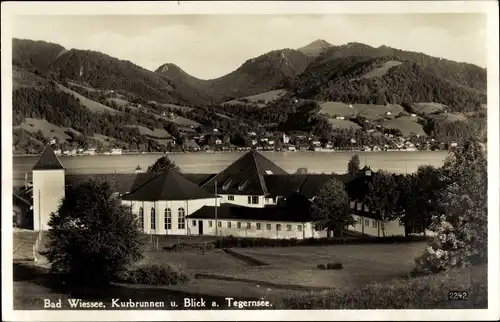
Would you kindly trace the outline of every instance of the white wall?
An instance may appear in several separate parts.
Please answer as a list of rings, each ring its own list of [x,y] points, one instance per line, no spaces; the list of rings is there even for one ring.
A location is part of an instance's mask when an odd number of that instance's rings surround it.
[[[198,235],[200,222],[201,221],[203,228],[203,235],[233,236],[238,237],[269,238],[273,239],[286,238],[294,238],[301,239],[305,238],[318,237],[318,233],[312,230],[312,223],[284,222],[263,221],[227,219],[221,219],[217,220],[217,225],[221,226],[216,229],[216,223],[214,219],[200,219],[190,218],[188,223],[192,235]],[[298,230],[298,225],[302,226],[302,231]],[[250,223],[251,227],[249,230],[246,223]],[[260,229],[257,229],[257,223],[261,224]],[[281,230],[277,229],[277,225],[281,225]],[[270,231],[267,226],[267,224],[271,225]],[[288,231],[288,225],[290,225],[291,231]],[[227,227],[229,222],[231,223],[231,227]],[[238,229],[238,222],[242,224]]]
[[[222,202],[225,203],[229,203],[242,206],[258,208],[262,208],[266,205],[271,205],[276,203],[273,203],[272,199],[265,198],[264,196],[255,196],[259,199],[257,204],[249,204],[248,201],[248,195],[233,195],[219,194],[222,198]],[[229,200],[229,196],[233,196],[234,200]]]
[[[35,231],[42,230],[48,230],[48,222],[50,218],[50,214],[57,211],[61,201],[64,197],[65,193],[65,170],[33,170],[33,204],[34,208],[33,217],[33,227]]]
[[[384,233],[382,229],[382,222],[370,218],[364,217],[357,215],[353,215],[353,218],[357,221],[355,225],[350,225],[347,229],[361,233],[372,236],[380,237],[384,236]],[[399,220],[395,220],[384,223],[385,228],[385,236],[399,236],[404,236],[405,232],[404,226],[400,225]]]
[[[215,198],[210,198],[208,199],[202,199],[183,201],[159,201],[153,202],[131,201],[121,201],[125,205],[132,206],[132,212],[138,216],[140,207],[143,207],[144,211],[144,232],[149,234],[160,234],[185,235],[189,233],[189,228],[187,220],[187,216],[198,210],[204,206],[215,206]],[[165,211],[168,207],[171,212],[171,229],[165,230]],[[186,222],[183,228],[179,228],[179,209],[183,208],[186,218]],[[154,230],[151,225],[151,209],[155,208],[155,225]]]

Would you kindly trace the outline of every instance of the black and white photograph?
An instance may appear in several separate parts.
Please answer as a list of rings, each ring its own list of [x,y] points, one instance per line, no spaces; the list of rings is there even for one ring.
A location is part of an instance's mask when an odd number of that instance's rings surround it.
[[[250,320],[499,320],[499,194],[498,5],[496,1],[242,2],[12,2],[2,3],[2,262],[3,321]]]

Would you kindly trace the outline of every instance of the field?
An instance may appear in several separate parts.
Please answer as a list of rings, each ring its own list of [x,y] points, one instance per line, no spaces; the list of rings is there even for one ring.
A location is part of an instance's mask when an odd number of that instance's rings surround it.
[[[416,118],[409,116],[403,116],[390,120],[386,120],[382,122],[382,127],[390,129],[396,129],[400,130],[403,135],[407,136],[411,134],[422,135],[426,135],[422,125],[416,122]]]
[[[417,277],[405,279],[398,279],[385,283],[375,283],[366,285],[353,289],[343,289],[314,292],[298,292],[271,300],[277,308],[287,309],[391,309],[488,309],[488,289],[487,266],[483,265],[470,268],[454,269],[434,275]],[[467,300],[453,301],[448,299],[449,290],[465,290],[468,294]]]
[[[14,301],[16,309],[32,309],[41,308],[41,298],[65,299],[74,296],[89,299],[121,297],[144,301],[159,300],[178,300],[188,296],[221,301],[228,296],[243,299],[265,298],[278,308],[379,308],[442,307],[453,308],[453,303],[444,300],[449,289],[470,289],[474,300],[454,304],[474,307],[484,304],[486,276],[484,267],[475,268],[471,271],[458,271],[429,277],[407,278],[414,265],[413,259],[421,253],[426,245],[422,243],[392,244],[377,244],[265,248],[241,248],[206,250],[204,254],[199,250],[185,250],[181,252],[165,251],[146,251],[144,262],[168,264],[182,268],[195,278],[190,283],[183,285],[156,287],[120,284],[104,291],[73,289],[71,295],[59,285],[54,285],[54,280],[47,271],[28,262],[35,232],[16,232],[14,236]],[[161,247],[180,243],[200,242],[200,238],[185,236],[166,236],[160,240]],[[343,270],[319,270],[316,265],[337,262],[343,263]],[[475,284],[470,288],[465,287],[469,281],[468,274],[473,274]],[[249,264],[248,258],[260,261],[263,265],[258,266]],[[402,298],[402,301],[391,299],[393,297]]]
[[[228,101],[223,104],[235,105],[254,104],[260,107],[264,107],[268,104],[289,93],[286,90],[280,89],[261,93],[254,95],[240,98]]]
[[[133,125],[127,127],[134,127],[138,129],[141,135],[152,136],[152,137],[161,138],[170,138],[171,136],[166,130],[162,129],[154,128],[154,130],[150,130],[150,129],[144,126],[140,125]]]
[[[467,117],[459,113],[442,113],[440,114],[432,115],[429,117],[437,121],[453,122],[456,121],[467,121]]]
[[[385,117],[387,112],[391,112],[392,116],[395,116],[405,110],[401,105],[395,104],[380,105],[372,104],[353,104],[354,107],[358,114],[370,120],[374,120],[379,119]]]
[[[324,114],[331,116],[336,116],[353,117],[359,115],[364,117],[370,120],[375,120],[386,117],[386,113],[390,112],[393,117],[405,110],[402,106],[395,104],[380,105],[372,104],[353,104],[351,105],[340,102],[320,102],[321,111],[319,113]]]
[[[388,61],[385,63],[380,67],[374,69],[367,73],[362,76],[361,77],[361,78],[365,78],[367,79],[376,77],[380,77],[384,75],[392,68],[398,66],[402,64],[402,62],[391,60],[392,61]]]
[[[333,117],[336,116],[341,116],[348,117],[355,116],[357,112],[355,108],[350,108],[349,105],[341,102],[320,102],[321,114],[325,114]]]
[[[254,102],[262,100],[266,104],[270,102],[274,101],[287,94],[289,93],[285,90],[281,89],[277,90],[274,90],[246,97],[242,98],[249,101]]]
[[[340,120],[329,118],[328,120],[330,124],[331,124],[333,128],[351,129],[359,129],[362,127],[361,126],[349,120]]]
[[[76,83],[72,82],[68,82],[69,85],[79,87],[88,91],[94,92],[97,90],[91,87],[87,86],[86,86]]]
[[[194,126],[192,127],[197,127],[201,126],[201,124],[197,122],[180,116],[176,116],[172,121],[177,124],[181,126],[189,127]]]
[[[25,121],[18,126],[13,127],[16,128],[20,128],[32,133],[34,133],[40,130],[43,134],[45,138],[50,138],[54,137],[60,142],[64,142],[71,137],[64,132],[67,131],[71,131],[76,134],[81,134],[77,131],[69,128],[60,127],[53,124],[43,119],[26,118]]]
[[[228,269],[217,275],[238,279],[251,280],[257,282],[281,285],[299,286],[315,288],[335,288],[349,286],[356,286],[371,282],[382,281],[406,275],[410,272],[414,264],[413,260],[423,251],[425,245],[421,243],[399,245],[344,245],[277,248],[233,249],[235,252],[246,255],[268,264],[264,266],[249,266],[243,269]],[[337,271],[319,270],[316,265],[330,263],[339,262],[344,265],[344,269]]]
[[[95,112],[104,112],[115,113],[119,113],[118,111],[111,108],[102,104],[86,98],[78,93],[67,88],[59,84],[58,85],[59,89],[65,92],[78,98],[81,104],[89,109],[90,111]]]
[[[446,107],[445,105],[437,103],[431,102],[423,102],[419,103],[415,103],[411,105],[413,112],[419,115],[424,116],[438,112],[442,112]]]
[[[118,98],[108,98],[107,101],[114,102],[120,107],[123,106],[128,105],[130,108],[135,109],[136,109],[131,103],[127,101],[117,97]]]

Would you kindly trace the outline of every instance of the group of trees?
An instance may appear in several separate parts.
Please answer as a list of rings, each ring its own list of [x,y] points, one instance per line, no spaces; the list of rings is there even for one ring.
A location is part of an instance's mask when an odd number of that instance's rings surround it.
[[[415,230],[425,233],[430,227],[432,216],[436,214],[439,193],[445,185],[442,179],[442,169],[426,165],[419,167],[415,173],[407,174],[397,174],[384,171],[373,172],[367,184],[366,191],[359,201],[367,207],[374,217],[383,222],[399,219],[405,224],[405,234]],[[345,204],[344,194],[347,193],[344,184],[340,185],[338,180],[334,179],[330,183],[324,186],[320,192],[318,198],[328,200],[333,204],[338,203],[337,196]],[[331,215],[332,210],[325,206],[329,203],[325,201],[312,206],[313,213],[323,221]],[[361,173],[359,155],[354,155],[347,164],[347,174],[355,176]],[[351,209],[345,208],[341,215],[330,225],[335,226],[342,222],[339,218],[346,217],[344,224],[350,221],[353,213]],[[357,196],[348,196],[352,199],[358,199],[361,195],[357,192]],[[381,232],[385,236],[384,225]]]
[[[425,132],[439,142],[448,142],[452,141],[459,142],[472,138],[477,138],[481,141],[486,141],[486,131],[487,121],[486,116],[473,116],[475,117],[470,117],[465,121],[458,120],[454,121],[439,120],[431,118],[425,121],[424,128]]]
[[[485,152],[477,140],[470,140],[450,154],[441,169],[430,166],[421,166],[416,173],[401,175],[380,171],[373,173],[363,202],[376,217],[383,222],[399,219],[405,224],[406,232],[417,227],[424,232],[429,228],[435,235],[429,240],[429,247],[416,261],[416,270],[423,272],[436,272],[455,267],[463,267],[487,262],[487,165]],[[318,228],[327,229],[330,237],[330,231],[339,231],[353,224],[353,213],[349,206],[349,197],[342,182],[332,178],[321,190],[311,205],[311,212]],[[348,165],[348,173],[355,173],[359,171],[359,157],[353,156]]]

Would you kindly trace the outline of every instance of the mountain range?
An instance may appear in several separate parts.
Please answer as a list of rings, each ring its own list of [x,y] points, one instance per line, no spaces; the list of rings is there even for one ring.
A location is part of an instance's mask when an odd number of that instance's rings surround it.
[[[228,114],[239,115],[226,102],[234,102],[242,109],[249,103],[244,97],[259,97],[262,93],[282,91],[288,99],[322,102],[341,102],[345,104],[400,105],[408,112],[412,112],[412,106],[425,102],[444,106],[442,110],[458,113],[483,113],[486,102],[487,74],[485,69],[472,64],[456,62],[420,53],[401,50],[385,46],[375,47],[357,43],[336,46],[320,39],[298,49],[280,49],[249,59],[233,72],[215,79],[203,80],[190,75],[172,62],[166,63],[151,71],[129,62],[96,51],[67,49],[60,45],[46,42],[21,39],[13,39],[14,91],[50,91],[57,88],[46,84],[57,84],[66,89],[63,95],[76,91],[86,99],[97,100],[95,92],[103,93],[116,92],[121,97],[112,99],[116,106],[117,100],[132,102],[154,102],[153,111],[159,112],[161,106],[179,106],[194,109],[204,109],[194,117],[200,125],[212,124],[213,120],[206,122],[201,114],[207,115],[206,108],[217,106],[217,114],[228,121]],[[43,115],[43,111],[22,111],[14,104],[14,110],[18,111],[15,126],[22,122],[22,118]],[[261,108],[276,100],[259,99],[257,103]],[[99,102],[108,105],[109,100],[101,97]],[[17,98],[25,97],[18,92]],[[32,83],[37,80],[37,87]]]

